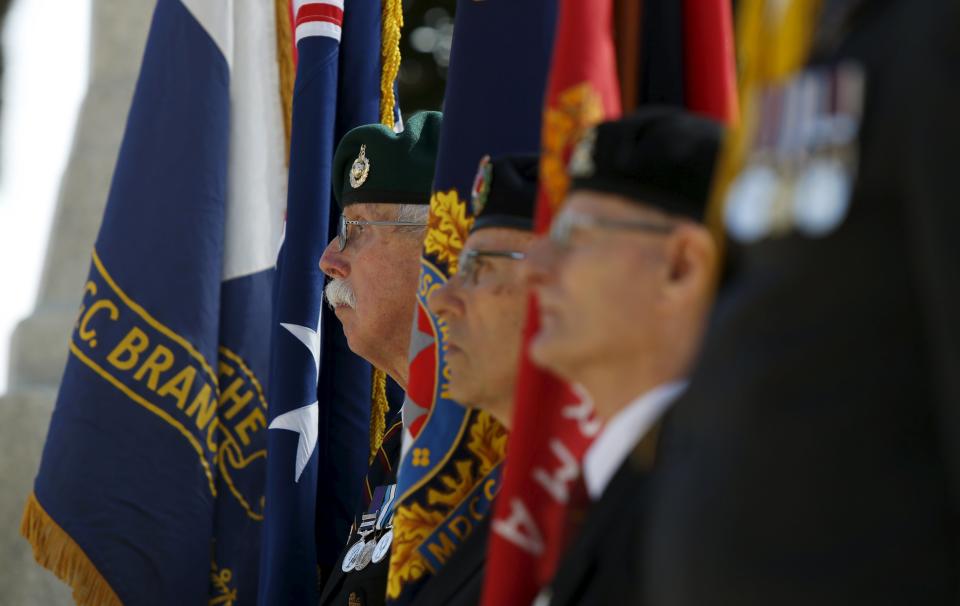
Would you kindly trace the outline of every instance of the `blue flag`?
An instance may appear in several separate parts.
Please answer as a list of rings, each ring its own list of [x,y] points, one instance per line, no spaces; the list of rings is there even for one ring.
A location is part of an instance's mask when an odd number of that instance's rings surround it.
[[[34,546],[38,560],[73,586],[77,602],[102,604],[253,603],[257,594],[259,543],[264,507],[269,339],[274,258],[282,224],[284,142],[273,7],[259,3],[216,3],[200,0],[158,0],[102,224],[98,238],[38,476],[24,516],[23,532]]]
[[[359,125],[379,122],[381,77],[381,6],[378,0],[295,0],[294,5],[298,62],[293,105],[287,220],[284,243],[279,257],[271,374],[267,508],[260,573],[260,604],[315,604],[319,598],[318,572],[333,567],[343,547],[361,497],[362,481],[368,467],[371,388],[371,366],[349,351],[340,323],[323,301],[324,277],[317,264],[336,227],[337,208],[332,203],[331,172],[335,144],[346,131]]]
[[[399,473],[387,602],[398,605],[410,603],[430,576],[444,566],[452,554],[490,512],[491,503],[499,488],[506,443],[505,429],[487,413],[463,407],[447,395],[443,327],[427,306],[428,295],[456,272],[458,256],[471,225],[470,197],[480,158],[508,153],[536,153],[540,148],[540,126],[557,9],[555,0],[493,1],[479,2],[460,0],[457,5],[442,127],[428,229],[424,244],[411,351],[410,380],[403,412],[405,439]]]

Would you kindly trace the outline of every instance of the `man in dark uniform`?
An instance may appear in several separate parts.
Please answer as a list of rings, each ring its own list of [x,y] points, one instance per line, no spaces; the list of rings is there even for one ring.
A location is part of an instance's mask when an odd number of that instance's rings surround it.
[[[337,148],[333,168],[334,192],[342,211],[338,237],[331,241],[320,260],[320,266],[330,279],[324,294],[343,325],[350,349],[387,373],[401,388],[406,389],[408,374],[407,359],[423,235],[426,221],[442,116],[434,111],[411,115],[402,134],[382,125],[361,126],[346,134]],[[385,598],[391,535],[391,506],[395,492],[402,433],[399,411],[386,418],[382,443],[373,455],[348,543],[340,559],[325,583],[320,604],[350,606],[383,605]]]
[[[537,188],[538,156],[506,156],[490,161],[486,158],[481,161],[474,187],[472,202],[475,219],[461,254],[457,272],[446,284],[432,293],[428,301],[431,311],[437,315],[446,334],[446,361],[450,372],[449,393],[458,403],[488,411],[509,430],[512,420],[514,395],[528,292],[519,267],[533,239],[532,229]],[[469,606],[479,604],[490,524],[487,516],[445,564],[422,588],[413,602],[417,605]]]
[[[696,357],[711,299],[718,249],[703,220],[721,133],[718,123],[672,108],[649,108],[620,120],[599,125],[576,147],[570,163],[571,189],[560,212],[554,218],[549,238],[535,243],[526,262],[529,282],[538,296],[542,326],[529,345],[533,361],[584,389],[605,425],[587,452],[582,465],[587,515],[560,563],[555,578],[540,600],[555,604],[632,604],[635,596],[633,533],[645,502],[643,483],[658,419],[684,389],[686,377]]]
[[[954,0],[824,1],[822,12],[809,15],[813,36],[766,35],[744,59],[747,74],[751,63],[784,58],[779,70],[760,70],[738,145],[731,148],[738,170],[725,194],[724,220],[737,269],[719,297],[700,361],[685,395],[676,402],[661,434],[647,523],[635,540],[642,549],[643,604],[654,606],[954,605],[960,600],[960,315],[960,205],[956,191],[960,106],[960,4]],[[803,14],[822,3],[741,2],[741,10],[758,9],[761,29],[803,22]],[[783,44],[812,44],[809,59]],[[795,66],[787,65],[790,54],[801,55]]]

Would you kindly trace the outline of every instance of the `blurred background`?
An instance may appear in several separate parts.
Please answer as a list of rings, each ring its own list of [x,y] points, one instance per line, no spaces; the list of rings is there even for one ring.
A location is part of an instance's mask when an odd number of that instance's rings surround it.
[[[2,0],[0,12],[3,16],[2,41],[2,90],[0,94],[0,294],[0,394],[7,390],[10,335],[17,322],[29,314],[35,302],[61,178],[66,163],[80,104],[88,78],[90,22],[90,0]]]
[[[452,41],[455,0],[415,0],[404,2],[404,27],[401,39],[401,53],[402,59],[399,74],[399,90],[401,105],[405,114],[421,110],[441,110]]]

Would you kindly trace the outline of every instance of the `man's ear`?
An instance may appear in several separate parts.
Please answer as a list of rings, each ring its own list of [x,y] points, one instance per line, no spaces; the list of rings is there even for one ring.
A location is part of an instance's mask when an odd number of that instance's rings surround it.
[[[701,224],[690,221],[681,221],[667,238],[666,249],[667,274],[666,289],[671,298],[678,296],[685,297],[700,291],[705,292],[710,288],[712,277],[716,268],[718,250],[715,241],[707,228]]]

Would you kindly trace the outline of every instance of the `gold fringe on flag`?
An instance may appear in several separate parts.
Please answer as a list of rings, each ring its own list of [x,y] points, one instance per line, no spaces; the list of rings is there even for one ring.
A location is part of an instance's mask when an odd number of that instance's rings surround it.
[[[384,371],[374,368],[372,374],[371,389],[370,444],[370,451],[369,462],[372,463],[384,440],[386,429],[386,417],[389,409],[389,405],[386,394],[386,375]]]
[[[788,0],[787,4],[765,0],[741,0],[736,25],[735,38],[738,42],[739,85],[738,90],[742,110],[740,123],[728,132],[718,159],[716,174],[708,210],[707,222],[718,244],[721,259],[725,252],[725,234],[723,216],[727,190],[744,166],[757,126],[756,94],[760,87],[784,80],[801,68],[809,54],[814,31],[822,4],[821,0]]]
[[[275,0],[275,12],[277,55],[279,74],[279,84],[285,136],[287,161],[289,164],[289,153],[292,125],[292,101],[295,77],[295,66],[293,56],[293,48],[292,29],[289,0]]]
[[[36,561],[42,566],[48,569],[72,588],[74,601],[79,606],[121,606],[121,602],[110,586],[79,546],[47,513],[37,499],[35,493],[31,492],[26,504],[21,525],[21,534],[31,543]]]
[[[394,110],[395,102],[394,85],[400,66],[400,34],[403,23],[402,4],[401,0],[382,0],[381,60],[382,68],[380,90],[381,94],[380,111],[380,123],[390,127],[394,127]]]

